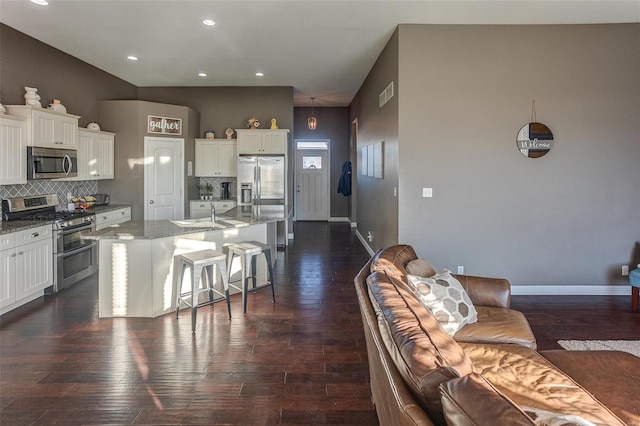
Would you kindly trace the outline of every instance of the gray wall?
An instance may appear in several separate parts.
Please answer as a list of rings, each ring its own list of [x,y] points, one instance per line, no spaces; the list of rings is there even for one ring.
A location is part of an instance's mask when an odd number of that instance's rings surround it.
[[[194,145],[193,140],[197,136],[199,127],[199,114],[192,109],[184,106],[132,100],[128,101],[102,101],[98,103],[98,121],[116,133],[114,149],[114,169],[115,179],[98,181],[98,191],[110,194],[112,204],[132,204],[132,220],[144,220],[144,168],[141,161],[144,157],[144,136],[160,136],[147,133],[147,119],[148,115],[176,118],[182,119],[183,132],[181,136],[166,135],[167,137],[184,139],[185,196],[183,210],[186,218],[189,212],[189,193],[197,194],[195,177],[186,177],[187,161],[194,161]]]
[[[353,163],[353,172],[356,177],[357,191],[357,229],[365,238],[370,231],[373,237],[369,245],[374,250],[398,243],[398,198],[394,196],[394,189],[398,184],[398,140],[399,134],[398,121],[399,105],[398,88],[400,84],[398,76],[398,34],[396,30],[362,85],[350,107],[350,121],[358,119],[357,147],[359,152]],[[377,179],[361,175],[361,157],[362,147],[384,141],[384,179]],[[378,96],[393,81],[396,95],[379,109]]]
[[[81,116],[78,124],[84,128],[88,122],[97,121],[97,108],[96,101],[107,99],[136,99],[138,89],[133,85],[11,28],[0,23],[0,103],[5,105],[24,104],[25,86],[36,87],[41,98],[41,103],[46,107],[53,98],[59,99],[69,113]]]
[[[316,130],[309,130],[307,120],[311,113],[311,108],[298,107],[294,109],[294,126],[296,139],[301,140],[324,139],[330,140],[330,166],[331,164],[329,189],[330,201],[330,216],[336,218],[344,218],[349,216],[349,207],[350,197],[346,197],[336,191],[341,176],[343,163],[350,160],[349,145],[349,109],[345,107],[328,107],[314,108],[314,113],[318,120],[318,126]],[[291,151],[293,156],[295,152],[295,145]]]
[[[398,159],[399,209],[397,241],[414,245],[419,255],[431,259],[439,268],[463,265],[467,274],[507,277],[515,285],[596,285],[627,284],[620,271],[622,264],[630,264],[635,241],[640,241],[640,106],[640,24],[613,25],[493,26],[399,25],[399,130]],[[527,159],[515,147],[517,131],[531,120],[531,104],[535,98],[537,120],[548,125],[556,137],[553,149],[543,158]],[[365,195],[358,199],[358,226],[365,211],[379,209],[380,202]],[[422,187],[433,187],[434,198],[421,198]],[[371,75],[382,73],[392,64],[377,64]],[[362,86],[376,96],[381,87],[368,88],[369,80]],[[397,48],[389,45],[380,59]],[[364,121],[371,118],[360,115],[362,139]]]

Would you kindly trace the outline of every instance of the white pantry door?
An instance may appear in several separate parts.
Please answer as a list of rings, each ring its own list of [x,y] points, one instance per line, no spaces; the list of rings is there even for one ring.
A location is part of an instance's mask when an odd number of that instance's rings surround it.
[[[184,203],[183,192],[183,163],[184,139],[157,137],[144,137],[145,175],[145,203],[144,216],[145,220],[176,220],[183,219],[183,207]]]

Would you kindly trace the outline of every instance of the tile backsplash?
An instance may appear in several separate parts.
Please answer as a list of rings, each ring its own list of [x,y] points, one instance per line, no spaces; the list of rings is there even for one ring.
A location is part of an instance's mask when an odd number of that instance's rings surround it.
[[[220,178],[214,177],[200,177],[198,183],[200,184],[211,183],[213,187],[213,194],[212,194],[214,198],[221,198],[221,182],[231,182],[230,187],[230,198],[235,198],[236,196],[237,190],[236,186],[237,178],[233,177]]]
[[[65,209],[67,204],[67,194],[78,195],[82,196],[97,193],[97,181],[74,181],[70,182],[49,180],[35,180],[29,181],[25,184],[13,185],[0,185],[0,199],[12,198],[35,195],[58,194],[60,209]],[[0,221],[2,219],[0,214]]]

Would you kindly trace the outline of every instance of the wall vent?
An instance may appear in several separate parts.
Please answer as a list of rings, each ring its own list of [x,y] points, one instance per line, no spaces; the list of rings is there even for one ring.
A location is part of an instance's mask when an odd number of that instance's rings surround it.
[[[394,87],[393,80],[379,95],[379,107],[381,107],[387,102],[394,96]]]

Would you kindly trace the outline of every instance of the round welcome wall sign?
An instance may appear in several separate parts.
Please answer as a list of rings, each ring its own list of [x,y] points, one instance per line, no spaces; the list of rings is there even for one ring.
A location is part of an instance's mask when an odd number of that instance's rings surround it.
[[[529,158],[538,158],[544,156],[551,148],[553,144],[553,134],[547,126],[541,123],[535,122],[531,122],[521,128],[517,136],[517,147],[523,155]]]

